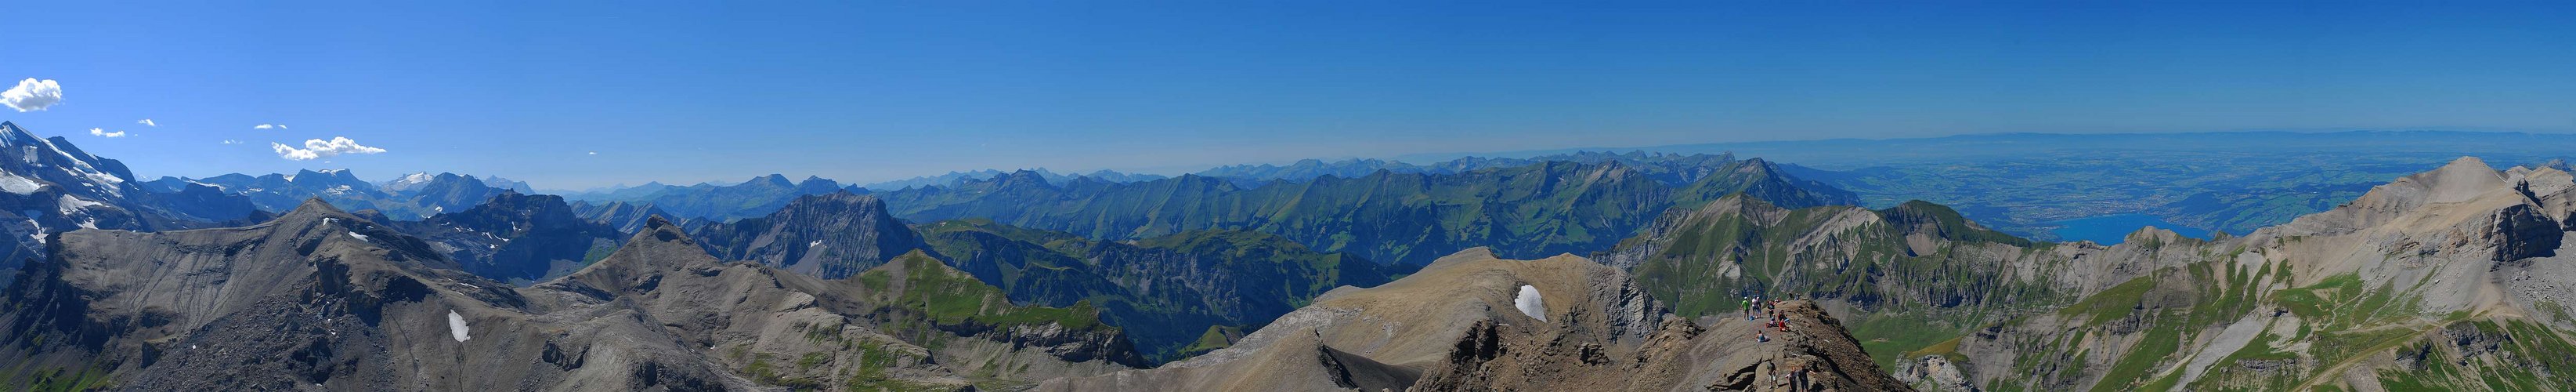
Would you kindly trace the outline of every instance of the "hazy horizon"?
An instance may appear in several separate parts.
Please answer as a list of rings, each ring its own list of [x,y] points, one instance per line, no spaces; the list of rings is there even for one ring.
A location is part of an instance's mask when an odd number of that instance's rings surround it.
[[[31,94],[0,115],[41,134],[66,136],[94,154],[124,160],[147,178],[347,168],[373,180],[420,171],[502,176],[550,189],[585,189],[613,184],[727,182],[773,173],[867,183],[960,171],[1025,168],[1174,174],[1221,165],[1439,154],[1841,138],[1907,138],[2014,132],[2065,133],[2200,132],[2266,129],[2437,129],[2556,133],[2576,131],[2576,67],[2576,28],[2560,23],[2576,6],[2560,3],[2414,5],[1985,3],[1963,6],[1902,3],[1351,4],[1013,4],[1000,7],[866,3],[565,5],[482,2],[362,6],[321,2],[258,5],[37,3],[25,5],[2,86]]]

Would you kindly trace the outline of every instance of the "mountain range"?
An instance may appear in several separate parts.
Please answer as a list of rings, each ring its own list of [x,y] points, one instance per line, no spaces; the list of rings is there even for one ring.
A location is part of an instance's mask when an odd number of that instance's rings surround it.
[[[2116,243],[2035,239],[1979,219],[1976,209],[1841,190],[1851,173],[1720,154],[1582,153],[1523,158],[1466,158],[1428,166],[1365,160],[1232,167],[1167,178],[1124,181],[1020,171],[877,191],[817,178],[669,187],[591,201],[522,192],[511,181],[426,172],[371,184],[341,170],[136,182],[123,165],[0,122],[0,203],[14,203],[13,283],[0,291],[0,386],[36,390],[1440,390],[2564,390],[2576,388],[2575,272],[2567,236],[2576,230],[2576,175],[2550,162],[2500,169],[2464,156],[2389,177],[2330,207],[2256,229],[2196,238],[2158,227],[2135,230]]]
[[[978,217],[1016,226],[1069,232],[1093,238],[1136,239],[1193,230],[1228,229],[1267,232],[1329,252],[1349,252],[1380,262],[1421,264],[1448,253],[1488,244],[1505,255],[1555,254],[1606,248],[1669,207],[1697,204],[1730,194],[1746,193],[1792,205],[1856,204],[1850,193],[1783,175],[1774,164],[1758,159],[1738,160],[1723,156],[1700,156],[1701,165],[1682,171],[1610,161],[1595,163],[1556,161],[1445,174],[1380,172],[1357,178],[1326,176],[1302,182],[1279,180],[1249,189],[1227,179],[1189,175],[1162,180],[1128,183],[1077,180],[1058,185],[1025,171],[984,180],[877,193],[900,217],[924,221]]]
[[[207,186],[191,185],[165,189],[144,186],[120,161],[89,155],[59,136],[40,139],[13,123],[0,122],[0,231],[6,231],[8,240],[0,242],[0,279],[0,286],[10,285],[26,261],[46,258],[55,234],[83,229],[168,230],[264,220],[267,215],[253,208],[250,201]]]
[[[946,185],[962,180],[988,178],[1009,173],[991,168],[971,171],[953,171],[945,174],[866,184],[862,186],[867,189],[896,190],[918,187]],[[1109,170],[1099,170],[1087,173],[1073,174],[1060,174],[1044,168],[1027,169],[1052,182],[1060,183],[1072,181],[1075,177],[1083,177],[1095,180],[1120,183],[1158,180],[1168,178],[1162,175],[1126,173]]]
[[[383,187],[360,179],[347,169],[303,170],[293,174],[273,174],[254,176],[236,173],[206,178],[163,177],[144,183],[146,187],[170,192],[192,185],[211,186],[224,192],[245,196],[260,209],[268,211],[285,211],[293,208],[306,199],[318,198],[351,208],[374,210],[391,217],[406,219],[419,219],[448,211],[469,208],[510,189],[491,186],[477,177],[450,173],[408,175],[386,183]]]
[[[1922,138],[1800,140],[1453,154],[1420,154],[1397,157],[1405,162],[1438,162],[1473,157],[1523,158],[1585,153],[1589,151],[1637,151],[1674,154],[1730,153],[1796,163],[1783,166],[1797,177],[1825,182],[1860,194],[1865,206],[1884,209],[1909,200],[1926,200],[1950,206],[2001,231],[2033,239],[2061,240],[2058,230],[2086,224],[2075,219],[2122,214],[2152,215],[2169,228],[2185,227],[2240,234],[2334,208],[2377,185],[2464,156],[2478,156],[2493,162],[2540,167],[2576,152],[2576,135],[2545,133],[2387,130],[2381,131],[2292,132],[2284,131],[2070,134],[2033,133],[1978,134]]]
[[[1675,301],[1682,314],[1726,314],[1748,295],[1812,298],[1854,321],[1853,335],[1875,344],[1870,352],[1918,387],[1943,390],[2269,390],[2314,389],[2558,390],[2569,388],[2570,321],[2562,259],[2571,176],[2553,167],[2495,170],[2476,158],[2465,158],[2382,185],[2341,206],[2247,234],[2203,240],[2148,227],[2118,245],[2031,242],[1980,227],[1937,205],[1915,202],[1879,212],[1846,207],[1786,209],[1747,199],[1669,215],[1651,230],[1600,256],[1610,264],[1631,266],[1649,293]]]

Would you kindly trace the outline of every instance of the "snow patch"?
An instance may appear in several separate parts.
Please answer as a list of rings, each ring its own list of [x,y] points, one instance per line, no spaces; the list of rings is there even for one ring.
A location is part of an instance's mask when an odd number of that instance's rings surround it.
[[[823,241],[819,240],[817,240],[809,242],[809,248],[812,247],[820,246],[821,245]]]
[[[454,339],[459,342],[464,342],[470,339],[469,332],[469,328],[464,318],[459,314],[452,310],[447,316],[451,332]]]
[[[30,195],[40,189],[41,185],[30,179],[10,173],[0,172],[0,190],[4,190],[9,193],[24,195]]]
[[[1515,307],[1525,314],[1541,321],[1547,321],[1545,309],[1540,292],[1534,287],[1529,285],[1521,285],[1515,302]]]
[[[348,232],[347,234],[352,237],[361,241],[372,241],[368,236],[355,232]]]
[[[80,211],[89,207],[103,205],[101,203],[84,200],[68,195],[62,195],[58,197],[58,209],[64,215],[75,215]]]

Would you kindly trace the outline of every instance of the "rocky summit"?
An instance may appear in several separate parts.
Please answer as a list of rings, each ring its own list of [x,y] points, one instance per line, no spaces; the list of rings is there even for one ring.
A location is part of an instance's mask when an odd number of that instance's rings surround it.
[[[872,197],[842,191],[819,195],[800,196],[774,212],[764,216],[711,225],[696,231],[692,235],[704,239],[709,251],[728,259],[758,261],[787,270],[829,279],[848,277],[910,252],[928,248],[927,244],[907,224],[888,213],[884,204]]]
[[[1871,365],[1859,346],[1828,313],[1805,302],[1782,302],[1775,313],[1684,318],[1669,313],[1620,271],[1573,255],[1537,260],[1504,260],[1480,248],[1438,259],[1418,273],[1374,288],[1346,287],[1323,295],[1313,304],[1286,315],[1228,348],[1157,368],[1047,381],[1040,391],[1183,390],[1827,390],[1905,390],[1909,388]],[[1770,324],[1785,319],[1785,328]]]
[[[2156,228],[2140,229],[2119,245],[2033,242],[1983,228],[1936,204],[1913,202],[1878,211],[1847,207],[1781,208],[1750,199],[1721,200],[1694,210],[1676,210],[1602,257],[1637,274],[1645,289],[1690,316],[1739,312],[1743,296],[1806,296],[1843,317],[1880,363],[1915,386],[1938,390],[2378,390],[2385,389],[2556,390],[2569,388],[2569,330],[2566,262],[2571,175],[2551,167],[2496,169],[2475,158],[2461,158],[2434,170],[2392,180],[2337,208],[2243,235],[2196,239]]]

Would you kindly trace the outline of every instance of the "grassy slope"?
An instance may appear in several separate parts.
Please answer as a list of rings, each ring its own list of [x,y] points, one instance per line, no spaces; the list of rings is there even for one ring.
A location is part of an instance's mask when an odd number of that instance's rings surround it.
[[[1750,218],[1770,213],[1774,207],[1753,203],[1741,211],[1696,214],[1663,237],[1671,241],[1632,271],[1653,296],[1670,302],[1680,314],[1697,316],[1739,311],[1741,297],[1752,295],[1841,299],[1864,307],[1865,312],[1850,320],[1851,331],[1882,365],[1892,365],[1897,353],[1919,349],[1954,337],[1998,315],[2065,302],[2041,284],[2010,279],[2001,261],[1986,251],[1965,251],[2000,245],[2029,249],[2005,254],[2014,258],[2039,251],[2039,244],[1973,226],[1953,210],[1918,201],[1874,212],[1850,207],[1820,207],[1784,211],[1776,224]],[[1890,224],[1868,225],[1831,233],[1818,233],[1835,216],[1853,213],[1876,214]],[[1948,239],[1948,244],[1927,254],[1913,254],[1904,241],[1908,232]],[[1830,236],[1835,240],[1825,249],[1799,248],[1791,240],[1810,235]],[[1642,236],[1623,243],[1623,247],[1645,246]],[[1729,267],[1740,268],[1734,278],[1724,274]]]
[[[1241,230],[1200,230],[1127,242],[1091,241],[1069,233],[1028,229],[978,219],[935,222],[921,225],[934,246],[960,268],[998,282],[1015,298],[1028,298],[1031,303],[1070,306],[1081,303],[1096,305],[1110,323],[1122,326],[1152,361],[1180,359],[1212,328],[1255,328],[1308,303],[1315,296],[1341,285],[1374,286],[1391,280],[1400,271],[1348,254],[1318,252],[1279,236]]]

